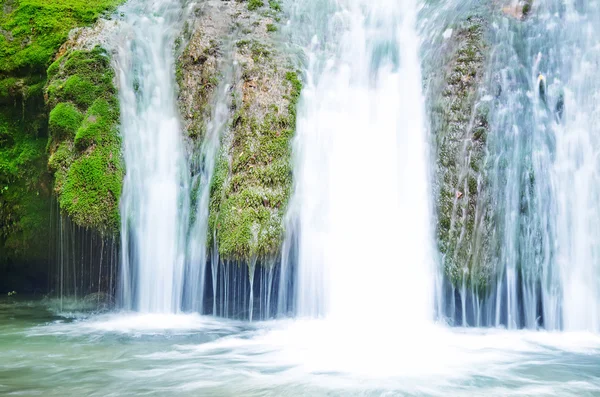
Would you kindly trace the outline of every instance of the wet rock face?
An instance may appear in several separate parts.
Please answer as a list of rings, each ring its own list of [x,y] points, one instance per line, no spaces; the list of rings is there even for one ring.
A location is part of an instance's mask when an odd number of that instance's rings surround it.
[[[479,16],[470,16],[459,25],[448,39],[444,72],[433,110],[433,131],[436,143],[437,157],[437,171],[438,241],[447,275],[454,285],[469,284],[485,285],[488,275],[487,266],[489,262],[488,242],[489,209],[485,193],[487,185],[484,166],[488,126],[488,109],[485,102],[480,101],[482,94],[481,87],[485,72],[487,49],[485,36],[487,29],[485,20]]]
[[[176,43],[177,47],[181,47],[186,40],[187,44],[179,58],[176,68],[176,77],[179,88],[178,100],[185,131],[191,139],[200,142],[204,139],[207,121],[211,116],[211,105],[212,95],[219,82],[219,62],[223,56],[224,37],[228,35],[233,16],[234,8],[227,3],[216,1],[209,1],[201,4],[194,10],[194,18],[186,23],[183,35]]]
[[[219,83],[229,86],[230,123],[221,136],[221,145],[211,186],[208,240],[211,247],[216,243],[221,257],[226,260],[260,261],[267,263],[279,250],[283,237],[283,218],[291,191],[292,179],[290,142],[295,129],[295,107],[301,88],[301,83],[289,60],[276,44],[276,26],[281,14],[278,2],[237,2],[207,1],[198,6],[187,30],[189,40],[179,59],[177,70],[177,78],[180,88],[179,98],[180,108],[187,134],[193,146],[197,148],[206,136],[207,124],[210,120]]]

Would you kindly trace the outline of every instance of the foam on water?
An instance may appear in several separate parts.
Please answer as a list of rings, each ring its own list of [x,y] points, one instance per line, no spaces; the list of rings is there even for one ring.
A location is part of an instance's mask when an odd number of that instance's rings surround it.
[[[600,392],[600,383],[595,370],[600,364],[600,336],[590,333],[568,333],[525,331],[509,331],[502,329],[454,329],[432,325],[398,336],[381,323],[361,324],[348,328],[333,320],[287,320],[250,324],[194,315],[150,315],[121,313],[97,316],[71,323],[56,322],[27,329],[24,341],[15,341],[10,366],[34,356],[38,343],[49,343],[45,349],[50,355],[57,348],[57,354],[47,358],[56,366],[68,368],[75,361],[83,370],[105,375],[93,378],[88,388],[103,379],[120,378],[122,385],[119,394],[156,390],[187,395],[198,393],[260,395],[315,395],[414,394],[430,396],[459,395],[549,395],[582,396]],[[63,388],[79,382],[73,377],[63,380]],[[65,344],[80,348],[64,351]],[[101,364],[110,359],[111,367]]]

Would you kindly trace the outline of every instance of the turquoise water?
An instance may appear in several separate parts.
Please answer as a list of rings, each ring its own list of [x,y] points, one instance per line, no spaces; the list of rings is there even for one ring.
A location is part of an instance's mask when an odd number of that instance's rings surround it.
[[[192,396],[455,396],[600,396],[600,336],[587,333],[557,333],[495,329],[454,329],[436,326],[416,332],[382,329],[376,324],[358,324],[352,329],[341,329],[325,321],[286,320],[258,323],[238,322],[196,315],[146,315],[126,313],[87,314],[82,312],[57,313],[51,302],[3,300],[0,307],[0,395],[37,396],[124,396],[137,395],[158,396],[169,395]]]

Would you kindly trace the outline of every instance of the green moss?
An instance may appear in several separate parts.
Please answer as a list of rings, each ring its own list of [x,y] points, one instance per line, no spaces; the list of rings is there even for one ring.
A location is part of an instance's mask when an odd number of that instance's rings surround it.
[[[434,130],[436,135],[438,158],[438,238],[440,251],[443,255],[446,273],[454,285],[485,285],[487,281],[484,269],[488,261],[487,236],[477,237],[481,232],[477,230],[481,223],[476,217],[485,215],[484,211],[476,211],[485,196],[486,180],[481,173],[484,160],[487,129],[487,114],[489,110],[483,105],[477,107],[478,85],[483,77],[487,49],[484,36],[485,26],[482,17],[470,16],[456,28],[457,32],[453,37],[451,51],[443,62],[448,68],[444,76],[439,103],[434,107],[435,117]]]
[[[264,6],[264,4],[263,0],[249,0],[248,3],[248,10],[252,11]]]
[[[119,157],[120,148],[116,146],[97,147],[91,154],[85,154],[76,159],[69,167],[59,200],[61,208],[68,213],[77,224],[88,226],[103,231],[117,231],[119,226],[119,215],[116,209],[120,197],[122,180],[124,172]]]
[[[76,132],[80,125],[83,119],[83,116],[79,110],[71,103],[58,103],[50,113],[49,118],[49,130],[54,139],[59,139],[67,137],[74,137]]]
[[[49,189],[50,183],[49,176],[45,171],[45,157],[44,152],[45,140],[30,132],[29,125],[20,120],[18,115],[0,107],[0,239],[2,248],[9,259],[28,262],[33,261],[41,262],[47,257],[49,237],[48,233],[50,204],[49,195]]]
[[[523,5],[522,14],[523,18],[527,18],[531,12],[533,3],[533,0],[525,0],[525,2]]]
[[[278,0],[269,0],[269,4],[270,8],[276,12],[278,12],[282,11],[281,4]]]
[[[246,39],[242,40],[240,40],[236,42],[236,46],[239,48],[242,48],[250,45],[251,43],[251,41]]]
[[[77,131],[74,142],[76,147],[80,150],[84,150],[94,144],[110,143],[118,137],[118,132],[117,127],[119,120],[119,111],[117,102],[114,100],[108,101],[105,99],[101,98],[96,100],[88,110],[84,121],[81,126]]]
[[[73,162],[76,154],[74,150],[73,146],[70,141],[63,141],[58,147],[50,157],[48,163],[50,171],[54,172],[58,171],[62,169],[68,169],[69,165]]]
[[[106,52],[99,46],[90,51],[74,51],[65,55],[52,65],[52,78],[47,87],[48,102],[52,108],[50,116],[50,137],[49,148],[51,156],[48,164],[55,176],[54,192],[58,195],[60,207],[79,225],[93,228],[108,233],[117,233],[119,228],[119,217],[118,204],[124,172],[121,157],[119,129],[119,106],[113,81],[114,77]],[[55,133],[62,124],[69,126],[59,133]]]
[[[250,41],[243,40],[237,42],[237,47],[245,50],[249,49],[253,60],[256,64],[269,60],[271,56],[271,52],[269,48],[264,44],[258,41],[254,40]]]
[[[48,130],[59,139],[75,136],[77,120],[82,120],[89,99],[81,95],[91,85],[83,86],[81,81],[71,81],[67,86],[67,93],[71,90],[71,98],[81,101],[56,101],[56,94],[50,107],[46,107],[44,95],[47,80],[46,69],[50,78],[54,78],[62,66],[62,60],[53,63],[53,58],[73,28],[93,23],[100,15],[113,9],[123,0],[100,0],[96,1],[74,0],[5,0],[0,2],[0,117],[0,248],[5,260],[24,262],[35,261],[44,262],[48,254],[51,177],[47,170],[49,165],[52,170],[56,169],[55,177],[63,182],[65,173],[63,168],[69,157],[66,150],[54,151],[59,143],[53,140],[48,146]],[[56,84],[53,92],[64,91],[64,86]],[[50,164],[46,150],[47,146],[52,148]],[[56,109],[57,102],[63,103]]]
[[[66,41],[69,31],[76,27],[90,24],[103,14],[114,9],[123,0],[98,0],[94,1],[80,0],[13,0],[4,4],[6,12],[0,16],[0,29],[7,33],[0,35],[0,73],[5,73],[17,70],[26,70],[44,73],[50,63],[51,59],[61,45]]]
[[[278,30],[276,25],[272,24],[268,24],[266,25],[267,31],[268,32],[276,32]]]
[[[248,102],[242,105],[232,119],[233,140],[231,148],[226,152],[221,153],[212,182],[209,224],[209,240],[212,245],[213,234],[217,236],[220,255],[225,259],[249,260],[254,257],[264,258],[275,255],[278,251],[284,234],[283,220],[292,187],[291,148],[290,142],[294,134],[296,119],[296,107],[302,85],[296,73],[288,72],[284,79],[288,107],[285,113],[273,105],[261,119],[251,114]]]
[[[177,61],[176,68],[176,80],[179,87],[180,99],[184,97],[193,98],[192,102],[180,101],[180,110],[188,136],[196,143],[201,142],[206,132],[206,120],[210,119],[212,110],[212,95],[222,77],[217,66],[217,60],[220,43],[210,38],[208,44],[198,49],[195,45],[188,45]],[[186,81],[184,76],[189,76],[193,74],[193,83]],[[190,43],[195,42],[193,37]]]
[[[85,107],[90,106],[99,93],[98,86],[95,85],[90,81],[79,75],[73,75],[66,80],[64,84],[64,93],[66,98],[75,102],[78,106]]]

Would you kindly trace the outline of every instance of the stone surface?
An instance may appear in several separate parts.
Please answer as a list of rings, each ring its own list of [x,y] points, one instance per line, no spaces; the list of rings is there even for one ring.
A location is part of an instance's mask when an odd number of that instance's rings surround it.
[[[283,220],[292,185],[291,154],[290,142],[294,134],[295,122],[295,108],[301,87],[299,78],[290,61],[277,44],[275,24],[280,17],[279,4],[273,1],[264,5],[236,2],[208,1],[198,6],[181,42],[187,41],[178,62],[177,77],[180,88],[179,96],[181,112],[189,139],[194,147],[205,138],[207,123],[211,118],[216,88],[219,84],[227,84],[229,88],[230,123],[221,137],[221,145],[211,186],[210,213],[208,239],[211,247],[215,239],[222,259],[252,261],[270,258],[277,254],[283,239]]]

